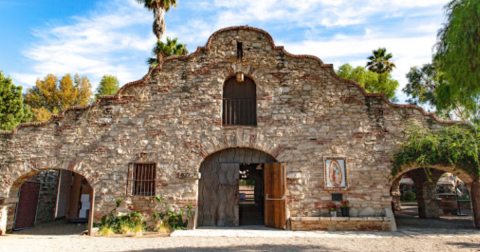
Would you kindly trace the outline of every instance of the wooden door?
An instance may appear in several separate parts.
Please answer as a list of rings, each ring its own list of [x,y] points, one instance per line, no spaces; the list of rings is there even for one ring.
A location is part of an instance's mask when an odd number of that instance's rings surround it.
[[[36,216],[39,196],[40,188],[40,184],[32,182],[25,182],[21,187],[20,191],[20,195],[18,204],[17,209],[15,221],[15,229],[23,229],[27,228],[34,227],[36,220]]]
[[[268,227],[280,229],[286,229],[286,165],[283,163],[266,163],[264,171],[265,201],[265,226]]]
[[[240,164],[236,163],[214,163],[209,167],[211,168],[206,175],[202,177],[204,187],[203,190],[203,194],[209,194],[199,206],[202,215],[199,221],[199,226],[239,226],[239,170]]]

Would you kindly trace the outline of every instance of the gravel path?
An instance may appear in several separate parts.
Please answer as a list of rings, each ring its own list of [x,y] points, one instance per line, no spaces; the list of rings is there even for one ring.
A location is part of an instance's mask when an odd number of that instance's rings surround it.
[[[215,237],[175,237],[153,238],[105,238],[82,236],[44,236],[12,235],[0,237],[0,251],[17,252],[38,252],[43,251],[60,252],[80,251],[84,252],[97,251],[122,251],[137,252],[174,251],[340,251],[344,252],[357,251],[386,251],[390,252],[399,251],[403,252],[414,251],[433,251],[437,252],[466,251],[480,251],[480,233],[474,232],[464,234],[419,234],[408,232],[368,234],[358,233],[328,233],[325,238],[237,238]]]

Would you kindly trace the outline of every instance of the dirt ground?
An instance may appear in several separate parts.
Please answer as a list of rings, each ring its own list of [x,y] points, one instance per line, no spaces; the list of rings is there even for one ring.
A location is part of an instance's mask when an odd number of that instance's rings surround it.
[[[166,251],[340,251],[344,252],[359,251],[386,251],[390,252],[399,251],[433,251],[437,252],[466,251],[480,251],[480,234],[466,235],[441,235],[437,236],[409,235],[400,233],[396,234],[390,234],[370,235],[366,236],[359,234],[357,238],[355,234],[350,234],[346,237],[342,237],[342,233],[324,238],[236,238],[214,237],[176,237],[154,238],[103,238],[71,236],[23,236],[19,235],[0,237],[0,251],[17,252],[27,251],[32,252],[49,251],[53,252],[88,251],[108,251],[143,252]]]

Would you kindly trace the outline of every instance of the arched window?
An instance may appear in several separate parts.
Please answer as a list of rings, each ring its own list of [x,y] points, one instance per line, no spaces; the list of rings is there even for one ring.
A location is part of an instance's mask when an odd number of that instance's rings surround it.
[[[249,78],[246,76],[244,82],[238,82],[235,77],[226,81],[223,91],[223,111],[222,122],[224,126],[236,125],[251,126],[257,126],[256,100],[256,84]]]

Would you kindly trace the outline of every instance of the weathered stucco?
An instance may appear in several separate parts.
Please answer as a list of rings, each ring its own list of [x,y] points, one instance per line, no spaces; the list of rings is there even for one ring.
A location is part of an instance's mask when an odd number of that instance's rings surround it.
[[[125,85],[116,96],[106,96],[90,107],[69,109],[49,122],[23,125],[13,132],[4,132],[0,137],[0,197],[12,198],[16,194],[15,181],[33,170],[53,168],[72,170],[86,177],[96,190],[95,219],[114,207],[116,198],[124,198],[124,211],[135,210],[150,213],[158,206],[151,197],[126,197],[128,163],[138,161],[158,163],[158,180],[156,193],[163,196],[176,209],[185,207],[188,202],[197,203],[198,180],[178,179],[178,172],[197,172],[205,157],[217,151],[231,147],[251,147],[268,153],[281,162],[287,162],[287,172],[295,172],[296,179],[288,179],[288,208],[292,217],[315,217],[328,215],[326,206],[331,200],[330,192],[324,188],[324,157],[347,157],[348,189],[342,191],[344,198],[350,200],[352,216],[384,216],[383,209],[391,206],[390,186],[391,158],[395,150],[400,147],[406,127],[414,124],[432,128],[442,127],[453,122],[444,122],[414,106],[400,106],[389,103],[382,95],[368,94],[356,83],[342,79],[335,75],[333,67],[312,56],[293,56],[280,47],[275,47],[269,33],[250,27],[234,27],[219,31],[210,38],[206,46],[188,56],[168,57],[159,67],[152,69],[142,80]],[[239,69],[256,82],[258,127],[222,127],[222,97],[223,85]],[[241,67],[236,61],[236,41],[243,41],[245,54]]]

